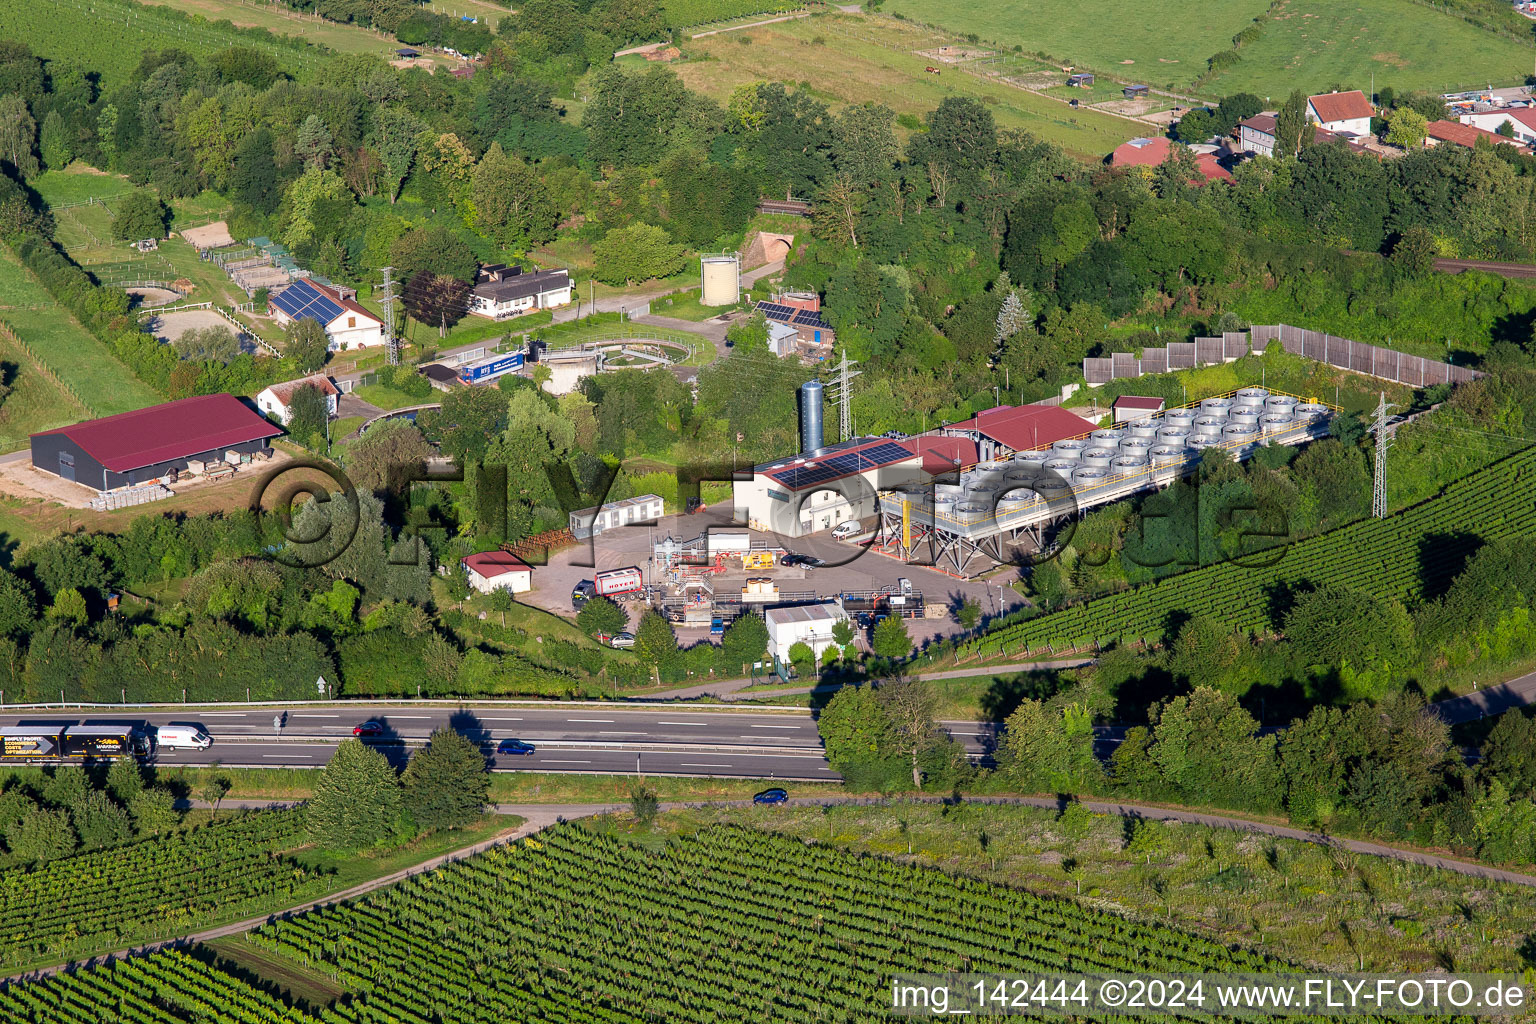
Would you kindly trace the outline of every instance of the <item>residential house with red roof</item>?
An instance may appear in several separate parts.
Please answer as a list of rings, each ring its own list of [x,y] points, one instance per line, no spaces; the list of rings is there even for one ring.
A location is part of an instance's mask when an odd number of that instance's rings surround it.
[[[302,277],[269,297],[269,306],[277,323],[282,326],[304,319],[315,320],[325,329],[330,349],[342,351],[384,344],[383,325],[381,320],[356,301],[354,290],[340,288]]]
[[[325,403],[327,416],[336,417],[340,392],[327,375],[318,373],[299,379],[273,384],[263,389],[255,397],[257,408],[262,414],[287,426],[291,416],[291,404],[294,394],[303,387],[311,387],[319,392]]]
[[[1363,137],[1371,134],[1370,123],[1376,112],[1370,102],[1360,90],[1352,90],[1311,96],[1308,100],[1306,113],[1308,120],[1333,133]]]
[[[149,483],[187,468],[188,461],[224,462],[228,453],[246,454],[265,450],[270,439],[284,432],[230,393],[196,396],[30,435],[33,467],[102,491]]]

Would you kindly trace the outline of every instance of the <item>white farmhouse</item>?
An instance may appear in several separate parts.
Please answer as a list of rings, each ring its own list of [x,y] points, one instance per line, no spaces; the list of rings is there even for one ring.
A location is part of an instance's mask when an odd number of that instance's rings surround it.
[[[1342,134],[1364,137],[1370,134],[1370,123],[1375,111],[1370,102],[1360,90],[1310,96],[1307,105],[1307,119],[1327,131]]]

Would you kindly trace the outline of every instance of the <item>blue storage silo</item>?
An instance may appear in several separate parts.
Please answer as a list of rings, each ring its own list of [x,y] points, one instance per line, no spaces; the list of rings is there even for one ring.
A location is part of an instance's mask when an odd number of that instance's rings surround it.
[[[809,453],[817,451],[824,447],[823,438],[823,384],[815,379],[802,384],[800,391],[800,417],[802,453]]]

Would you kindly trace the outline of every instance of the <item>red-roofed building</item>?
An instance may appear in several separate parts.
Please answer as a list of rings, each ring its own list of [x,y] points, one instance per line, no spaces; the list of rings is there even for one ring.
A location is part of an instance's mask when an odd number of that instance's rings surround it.
[[[1493,145],[1512,145],[1520,147],[1521,143],[1513,138],[1500,135],[1495,131],[1469,124],[1445,120],[1437,120],[1428,123],[1425,144],[1428,148],[1443,143],[1448,143],[1474,149],[1478,140],[1482,139]]]
[[[500,550],[473,554],[462,559],[471,588],[481,593],[489,593],[495,590],[507,590],[513,593],[527,592],[532,589],[532,568],[510,552]]]
[[[1307,108],[1307,118],[1330,132],[1362,137],[1370,134],[1370,121],[1376,113],[1370,102],[1360,90],[1349,91],[1309,96]]]
[[[384,344],[382,321],[355,300],[355,290],[335,287],[312,279],[301,278],[269,297],[269,306],[276,322],[282,327],[302,318],[314,320],[324,327],[330,349],[341,351]]]
[[[1160,165],[1168,159],[1172,143],[1165,137],[1143,138],[1131,139],[1115,149],[1110,158],[1110,165],[1116,167],[1139,167],[1152,168]],[[1221,166],[1214,155],[1207,153],[1196,153],[1195,158],[1200,177],[1190,179],[1192,184],[1200,185],[1213,180],[1231,180],[1232,174]]]
[[[978,460],[978,445],[972,440],[965,437],[934,435],[920,435],[901,442],[901,446],[922,457],[922,470],[935,477],[974,465]]]
[[[149,483],[186,468],[189,461],[222,462],[228,452],[247,454],[266,449],[268,440],[284,432],[229,393],[192,397],[31,435],[32,466],[101,491]]]
[[[1527,146],[1536,145],[1536,108],[1511,108],[1510,109],[1480,112],[1460,115],[1458,119],[1461,124],[1483,129],[1496,134],[1499,128],[1507,122],[1511,128],[1513,141]]]
[[[336,417],[340,392],[326,374],[314,374],[307,377],[270,385],[256,395],[256,404],[259,412],[287,426],[291,415],[290,408],[294,393],[304,387],[311,387],[318,391],[325,403],[328,417]]]
[[[1112,404],[1113,422],[1118,423],[1143,419],[1163,410],[1166,401],[1159,397],[1137,396],[1124,395],[1117,398]]]
[[[987,462],[1008,451],[1031,451],[1045,449],[1057,441],[1084,435],[1097,428],[1095,424],[1057,406],[1025,405],[1016,407],[1001,406],[981,412],[971,419],[944,426],[942,433],[948,436],[969,438],[977,443],[979,459]]]

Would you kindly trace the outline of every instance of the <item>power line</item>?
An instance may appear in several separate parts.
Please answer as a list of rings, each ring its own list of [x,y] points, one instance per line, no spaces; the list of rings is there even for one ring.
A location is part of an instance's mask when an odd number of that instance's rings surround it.
[[[1387,409],[1396,407],[1385,402],[1384,392],[1381,391],[1374,430],[1375,438],[1372,514],[1375,518],[1385,518],[1388,512],[1387,489],[1387,454],[1391,441],[1391,436],[1387,429]]]
[[[401,358],[400,344],[395,327],[395,310],[394,305],[395,297],[391,266],[382,267],[384,293],[381,299],[387,352],[387,363],[392,366],[400,366]]]

